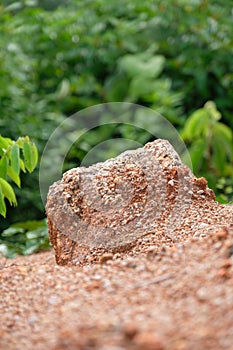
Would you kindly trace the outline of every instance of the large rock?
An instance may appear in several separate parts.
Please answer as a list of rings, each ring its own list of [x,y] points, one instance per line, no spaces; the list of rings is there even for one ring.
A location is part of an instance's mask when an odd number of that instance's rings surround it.
[[[188,167],[187,168],[181,161],[178,155],[168,141],[162,140],[156,140],[136,150],[125,152],[115,158],[91,166],[87,168],[82,167],[71,169],[64,174],[62,179],[51,186],[48,195],[46,210],[48,219],[50,239],[54,247],[57,263],[61,265],[70,264],[81,264],[87,260],[94,261],[101,255],[105,254],[106,259],[111,257],[112,253],[121,252],[131,249],[138,241],[146,236],[154,237],[159,234],[166,244],[171,244],[186,236],[188,227],[189,236],[198,235],[203,228],[218,223],[217,217],[213,216],[213,222],[204,220],[206,210],[215,210],[217,205],[213,192],[207,187],[207,182],[204,178],[196,179]]]

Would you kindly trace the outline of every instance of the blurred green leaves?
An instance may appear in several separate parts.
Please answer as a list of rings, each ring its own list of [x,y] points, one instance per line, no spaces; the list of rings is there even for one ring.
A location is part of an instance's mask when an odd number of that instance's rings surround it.
[[[196,110],[187,120],[181,135],[185,141],[189,143],[189,150],[195,173],[199,175],[204,176],[209,180],[209,185],[217,192],[218,189],[223,189],[224,180],[218,183],[217,178],[226,179],[226,183],[231,180],[233,185],[233,133],[230,127],[220,122],[222,117],[220,112],[218,111],[214,102],[208,100],[203,108]],[[233,193],[228,190],[233,187],[229,186],[227,190],[227,195],[232,197]]]
[[[162,77],[162,73],[165,66],[165,57],[156,53],[156,48],[154,44],[145,51],[146,52],[135,54],[128,54],[123,56],[119,59],[116,74],[105,81],[104,89],[106,101],[109,102],[124,101],[136,103],[140,102],[141,104],[145,105],[149,104],[151,108],[164,115],[172,122],[177,124],[181,124],[182,120],[179,116],[179,106],[181,105],[182,97],[182,93],[172,91],[172,84],[171,79]]]
[[[33,221],[21,222],[12,225],[1,233],[0,240],[0,254],[1,254],[9,258],[12,258],[19,254],[26,255],[34,253],[38,251],[50,249],[50,246],[47,229],[47,224],[46,220],[41,220],[39,221]]]

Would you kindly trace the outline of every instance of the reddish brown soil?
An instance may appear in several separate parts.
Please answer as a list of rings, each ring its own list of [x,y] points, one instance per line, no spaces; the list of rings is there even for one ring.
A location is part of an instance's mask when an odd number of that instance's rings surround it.
[[[213,218],[218,217],[220,225],[216,224],[209,227],[198,220],[198,210],[195,218],[197,225],[197,234],[190,236],[189,223],[183,226],[181,238],[174,244],[160,233],[145,236],[127,253],[106,254],[100,255],[94,264],[91,259],[82,266],[64,267],[56,265],[53,252],[41,253],[26,257],[18,257],[12,260],[0,259],[0,350],[21,350],[62,350],[88,349],[111,350],[191,350],[209,349],[214,350],[233,349],[233,243],[232,206],[221,206],[216,204],[216,212],[211,208]]]

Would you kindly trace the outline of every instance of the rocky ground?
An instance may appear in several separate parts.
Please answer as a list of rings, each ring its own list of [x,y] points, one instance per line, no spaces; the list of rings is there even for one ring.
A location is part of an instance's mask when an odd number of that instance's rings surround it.
[[[53,251],[36,254],[26,257],[18,257],[12,260],[0,259],[0,349],[19,350],[40,350],[44,349],[59,350],[91,349],[108,350],[166,350],[233,349],[233,216],[232,205],[220,205],[215,202],[209,204],[194,202],[186,221],[176,230],[172,239],[159,230],[148,234],[138,240],[128,252],[102,253],[90,256],[82,266],[56,266]]]

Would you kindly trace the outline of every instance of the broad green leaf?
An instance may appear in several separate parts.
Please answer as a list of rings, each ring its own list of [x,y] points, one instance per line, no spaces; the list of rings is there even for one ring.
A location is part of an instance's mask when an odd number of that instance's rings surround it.
[[[26,171],[25,165],[22,159],[20,157],[20,168],[23,172],[27,172]]]
[[[15,184],[19,187],[21,187],[21,183],[20,176],[14,172],[14,171],[11,166],[8,166],[7,174]]]
[[[70,83],[68,79],[63,79],[59,87],[57,94],[57,99],[60,100],[66,98],[70,91]]]
[[[6,207],[3,194],[1,187],[0,185],[0,215],[2,215],[5,219],[6,215]]]
[[[225,176],[232,174],[233,168],[233,144],[231,132],[224,124],[220,123],[216,123],[213,128],[213,143],[212,141],[213,154],[212,158],[213,166],[215,169],[218,175]]]
[[[10,184],[5,180],[1,178],[0,179],[0,185],[2,192],[3,196],[7,198],[11,205],[16,205],[17,203],[17,202],[14,191]]]
[[[23,148],[23,145],[25,141],[25,138],[23,137],[19,137],[16,142],[21,149]]]
[[[215,130],[216,130],[220,133],[221,133],[223,138],[227,139],[229,143],[232,143],[233,141],[233,133],[231,129],[226,125],[220,122],[216,123],[215,122],[214,129]]]
[[[4,12],[6,12],[17,11],[21,9],[23,5],[22,3],[18,1],[19,2],[14,2],[6,7],[4,8]]]
[[[25,166],[28,171],[31,172],[32,166],[32,156],[31,149],[29,143],[25,142],[23,145],[23,149],[24,161]]]
[[[3,237],[11,237],[17,234],[22,233],[25,231],[21,228],[16,228],[11,226],[11,227],[8,228],[3,231],[2,234]]]
[[[203,108],[194,112],[188,119],[185,124],[185,126],[182,132],[181,133],[182,138],[185,140],[189,140],[191,141],[197,138],[204,136],[208,133],[209,127],[209,121],[210,119],[208,114]]]
[[[35,168],[37,164],[38,160],[38,153],[37,148],[35,144],[31,142],[30,145],[32,157],[32,170],[31,170],[32,172]]]
[[[222,152],[226,152],[229,157],[233,160],[233,134],[230,128],[224,124],[217,122],[219,123],[215,123],[213,127],[213,143],[218,142],[221,144],[222,148]]]
[[[5,156],[7,155],[3,155],[1,159],[0,160],[0,177],[4,179],[6,179],[7,175],[8,161],[7,157]]]
[[[221,113],[217,110],[216,105],[213,101],[207,101],[204,106],[204,110],[205,108],[209,113],[210,117],[214,120],[217,121],[221,119]]]
[[[26,169],[30,172],[32,172],[34,168],[34,164],[32,150],[29,143],[27,142],[26,141],[23,145],[24,164],[25,164]]]
[[[37,239],[41,237],[44,237],[47,233],[47,227],[41,227],[43,228],[39,228],[32,231],[29,231],[26,233],[26,237],[29,239]]]
[[[20,169],[20,154],[19,145],[18,147],[17,143],[14,143],[11,149],[10,156],[12,170],[18,175],[19,175]]]
[[[196,174],[198,174],[199,171],[203,162],[205,162],[206,152],[206,146],[207,146],[204,140],[202,139],[200,139],[195,142],[194,142],[189,150],[190,155],[194,172]]]
[[[132,102],[136,102],[139,97],[150,93],[153,91],[154,80],[146,78],[140,75],[139,75],[134,78],[133,78],[129,87],[129,91],[130,101]]]
[[[120,61],[120,69],[127,73],[129,76],[133,78],[139,76],[146,78],[150,78],[151,79],[157,77],[162,71],[164,66],[164,62],[165,60],[163,56],[159,55],[157,55],[148,59],[149,58],[144,56],[146,55],[139,54],[137,55],[125,55]]]
[[[0,135],[0,149],[3,149],[7,150],[8,148],[12,143],[11,139],[7,138],[5,138]]]
[[[214,169],[215,169],[218,176],[225,176],[225,165],[227,164],[226,159],[226,154],[224,150],[219,142],[215,142],[213,143],[213,147],[212,164]]]

